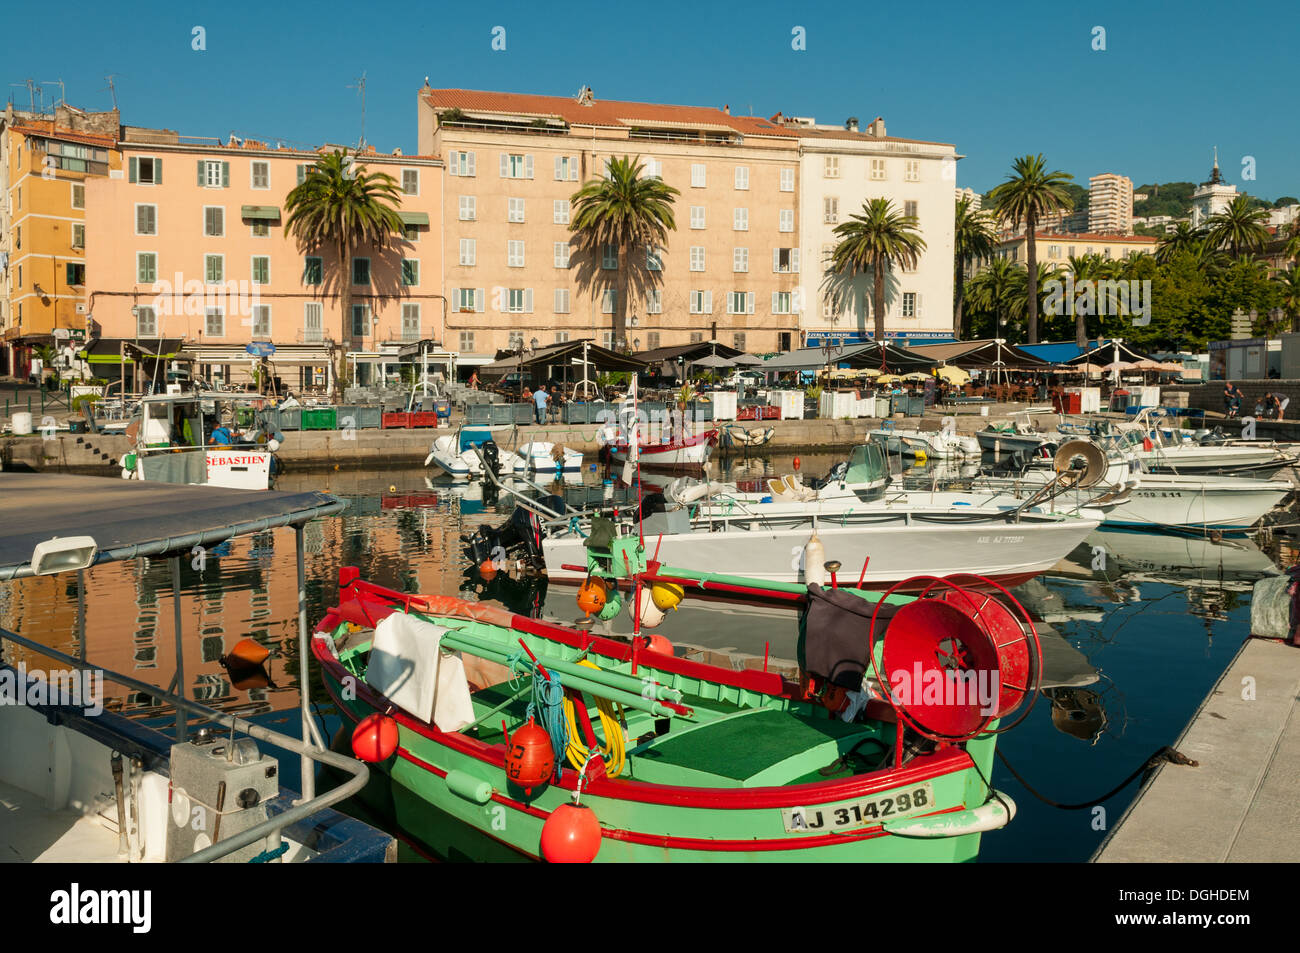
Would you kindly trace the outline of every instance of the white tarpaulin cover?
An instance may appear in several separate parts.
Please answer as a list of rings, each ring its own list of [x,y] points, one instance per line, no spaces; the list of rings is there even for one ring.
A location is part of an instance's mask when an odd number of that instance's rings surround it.
[[[463,663],[457,654],[442,654],[439,642],[448,629],[399,612],[394,612],[377,624],[366,674],[367,684],[416,717],[433,723],[441,731],[456,731],[473,721],[474,713]]]

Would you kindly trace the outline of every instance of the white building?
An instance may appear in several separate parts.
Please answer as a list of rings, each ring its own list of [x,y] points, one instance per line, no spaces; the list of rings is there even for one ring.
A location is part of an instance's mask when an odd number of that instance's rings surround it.
[[[968,187],[966,188],[959,188],[955,190],[955,201],[959,202],[964,198],[969,199],[971,211],[980,211],[982,208],[982,194]]]
[[[1191,223],[1192,227],[1200,227],[1210,218],[1226,209],[1236,197],[1237,191],[1235,186],[1223,183],[1217,159],[1217,146],[1210,180],[1199,185],[1192,195]]]
[[[883,119],[877,118],[861,133],[854,117],[841,126],[819,125],[811,119],[774,118],[800,133],[800,242],[803,252],[801,332],[808,347],[819,345],[829,338],[851,343],[874,338],[874,316],[871,310],[872,277],[864,274],[849,281],[825,273],[836,240],[835,228],[860,212],[869,198],[889,198],[899,212],[915,216],[926,247],[915,269],[890,271],[886,286],[886,335],[887,339],[950,340],[952,332],[955,178],[956,148],[951,144],[888,137]]]
[[[1112,173],[1104,173],[1090,178],[1087,230],[1096,233],[1132,234],[1134,193],[1132,181],[1128,177]]]

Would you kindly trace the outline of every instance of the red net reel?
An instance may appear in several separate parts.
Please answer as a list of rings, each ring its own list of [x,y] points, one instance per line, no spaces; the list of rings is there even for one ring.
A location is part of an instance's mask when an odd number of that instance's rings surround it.
[[[1031,619],[1019,602],[1001,585],[984,577],[963,575],[944,578],[919,576],[895,584],[882,597],[871,620],[867,646],[874,674],[902,722],[927,738],[941,743],[958,743],[988,732],[1000,733],[1020,724],[1033,706],[1041,676],[1041,647]],[[878,664],[876,651],[877,623],[886,598],[901,589],[919,592],[914,601],[900,606],[882,628],[883,646]],[[1029,698],[1028,703],[1013,722],[990,729],[992,721],[1006,719]]]

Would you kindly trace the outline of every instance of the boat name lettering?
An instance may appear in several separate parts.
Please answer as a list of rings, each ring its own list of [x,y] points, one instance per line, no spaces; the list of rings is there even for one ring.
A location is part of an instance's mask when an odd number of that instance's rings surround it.
[[[934,811],[933,784],[926,782],[908,790],[894,794],[861,799],[836,807],[796,807],[781,809],[786,833],[836,831],[859,828],[910,814]]]
[[[977,543],[992,543],[996,544],[1009,543],[1013,544],[1023,542],[1025,538],[1022,534],[1015,536],[982,536],[977,539]]]

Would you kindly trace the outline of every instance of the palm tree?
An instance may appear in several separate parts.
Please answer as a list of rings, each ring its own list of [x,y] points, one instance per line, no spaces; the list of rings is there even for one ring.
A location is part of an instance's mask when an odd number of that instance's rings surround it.
[[[1068,311],[1075,316],[1076,345],[1082,350],[1086,349],[1088,339],[1087,312],[1079,313],[1076,306],[1078,296],[1082,293],[1083,282],[1092,282],[1092,313],[1096,315],[1114,315],[1118,313],[1121,302],[1114,290],[1107,282],[1121,277],[1123,261],[1108,260],[1097,254],[1090,254],[1081,256],[1069,256],[1068,269],[1073,278],[1076,300],[1068,302]]]
[[[1290,325],[1293,332],[1300,331],[1300,268],[1292,267],[1275,275],[1274,280],[1278,285],[1281,292],[1281,300],[1280,305],[1290,318]]]
[[[1013,319],[1023,312],[1024,304],[1025,271],[1022,267],[1003,258],[995,258],[972,278],[967,290],[970,303],[974,308],[992,315],[994,320],[994,337],[1005,337],[1004,327],[1008,319]]]
[[[873,278],[872,301],[875,341],[885,342],[885,289],[886,273],[892,265],[914,268],[927,245],[917,229],[918,221],[916,217],[898,213],[888,198],[873,198],[864,203],[861,215],[852,215],[833,230],[839,240],[832,253],[830,267],[833,272],[849,278],[857,274],[871,273]]]
[[[1063,186],[1074,177],[1061,171],[1046,172],[1044,157],[1040,154],[1020,157],[1013,161],[1013,172],[1006,181],[994,188],[990,196],[1000,216],[1018,227],[1024,223],[1027,245],[1027,274],[1037,275],[1035,235],[1037,222],[1045,215],[1053,212],[1070,210],[1074,204]],[[1038,337],[1038,288],[1027,288],[1026,297],[1029,343],[1036,344]]]
[[[1251,254],[1261,252],[1272,236],[1264,224],[1268,217],[1268,211],[1263,208],[1250,208],[1248,195],[1239,195],[1221,212],[1211,217],[1207,223],[1209,239],[1214,247],[1229,251],[1233,260],[1245,253]]]
[[[332,247],[337,251],[338,280],[342,309],[342,340],[352,341],[352,256],[358,248],[382,248],[395,236],[401,233],[402,223],[397,210],[402,193],[395,179],[386,173],[372,173],[353,167],[353,159],[336,150],[322,156],[307,170],[303,180],[286,197],[287,229],[304,250]],[[334,387],[340,389],[346,370],[346,348],[340,347]]]
[[[995,245],[995,238],[991,217],[986,213],[972,206],[972,200],[968,195],[957,201],[955,211],[954,247],[955,255],[955,293],[953,335],[959,341],[962,335],[962,318],[966,270],[975,262],[991,258]]]
[[[613,246],[618,249],[619,261],[613,329],[615,347],[625,347],[626,321],[629,285],[635,271],[642,276],[653,276],[643,258],[638,269],[633,251],[643,247],[649,254],[666,244],[668,233],[676,229],[672,203],[680,192],[657,177],[643,177],[643,164],[639,157],[632,159],[626,157],[610,159],[605,177],[589,180],[571,198],[575,212],[570,229],[594,256],[600,254],[602,246]]]
[[[1155,255],[1157,263],[1166,264],[1180,252],[1193,252],[1203,241],[1205,237],[1204,231],[1194,228],[1189,222],[1178,222],[1175,227],[1174,231],[1166,234],[1157,244]]]
[[[1284,248],[1284,254],[1287,259],[1300,263],[1300,218],[1295,218],[1290,225],[1287,234],[1286,242]]]

